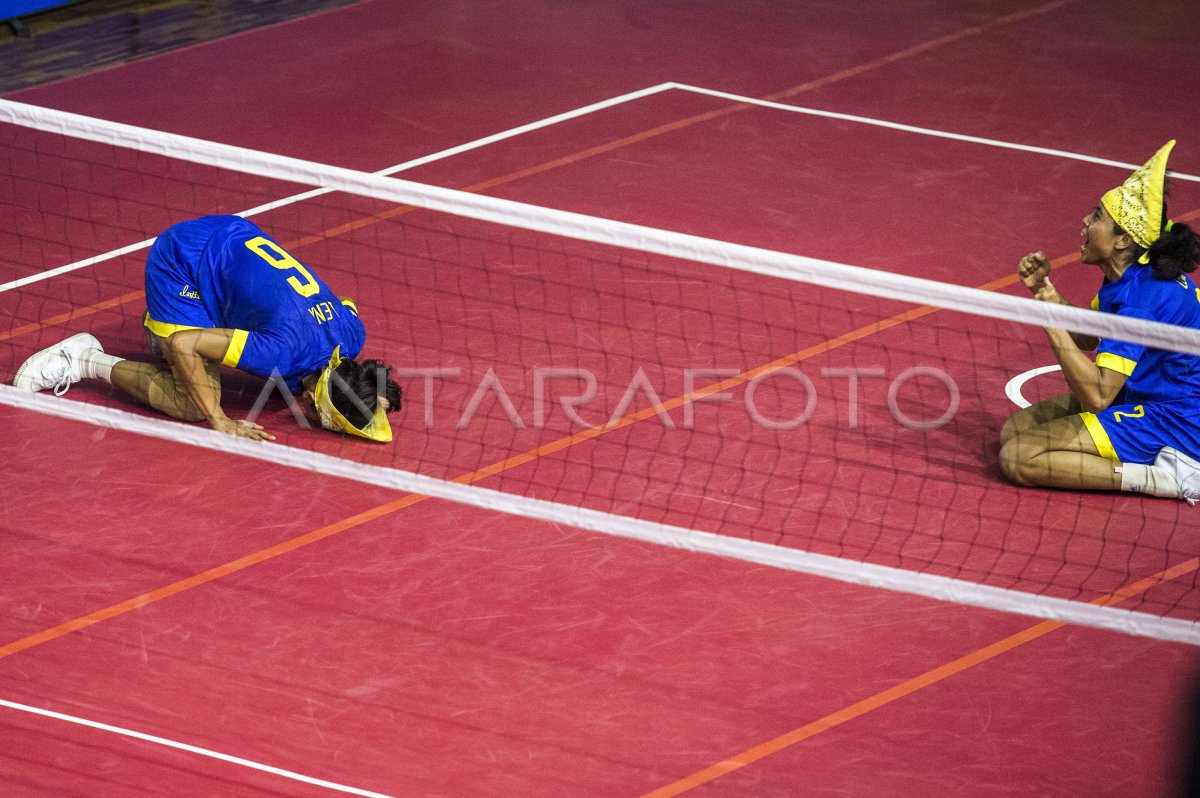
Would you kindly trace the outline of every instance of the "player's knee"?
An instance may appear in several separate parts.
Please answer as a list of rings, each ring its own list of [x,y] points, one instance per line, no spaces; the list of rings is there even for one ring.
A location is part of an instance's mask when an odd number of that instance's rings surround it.
[[[1030,457],[1026,447],[1022,445],[1021,436],[1015,433],[1001,445],[999,461],[1001,470],[1006,479],[1019,486],[1027,486],[1031,484],[1027,475]]]
[[[205,421],[206,417],[200,409],[183,388],[183,387],[177,384],[175,388],[173,403],[176,410],[176,417],[181,420],[191,422],[196,422]]]
[[[171,399],[163,409],[168,415],[179,420],[189,422],[197,422],[206,420],[205,416],[193,401],[181,391],[176,391]]]
[[[1010,441],[1017,434],[1018,430],[1016,415],[1011,415],[1004,423],[1000,431],[999,439],[1002,447]]]

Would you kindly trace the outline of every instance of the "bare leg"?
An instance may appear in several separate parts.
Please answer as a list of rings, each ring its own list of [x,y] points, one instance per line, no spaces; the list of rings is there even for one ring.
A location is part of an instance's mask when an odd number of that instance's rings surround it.
[[[1064,394],[1037,403],[1018,411],[1007,419],[1000,433],[1000,441],[1003,446],[1015,435],[1050,421],[1080,413],[1083,407],[1069,394]]]
[[[204,421],[205,417],[177,381],[173,372],[168,369],[162,369],[150,364],[131,360],[122,360],[113,366],[111,374],[112,384],[138,401],[177,419],[185,421]],[[217,364],[207,364],[205,370],[219,402],[220,396],[219,368]]]
[[[1123,464],[1105,458],[1100,455],[1081,418],[1077,414],[1054,419],[1013,434],[1002,446],[1000,457],[1001,468],[1008,479],[1018,485],[1052,487],[1079,490],[1117,491],[1121,489],[1121,473],[1115,470]]]

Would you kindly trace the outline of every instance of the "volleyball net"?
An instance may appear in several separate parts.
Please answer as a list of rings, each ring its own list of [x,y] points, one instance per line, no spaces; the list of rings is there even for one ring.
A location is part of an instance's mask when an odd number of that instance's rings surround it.
[[[942,599],[1195,643],[1200,642],[1198,508],[1167,499],[1016,488],[1004,481],[997,464],[999,426],[1018,405],[1066,391],[1061,376],[1031,371],[1053,362],[1041,325],[1200,354],[1197,331],[1043,303],[1005,291],[1016,281],[1007,275],[983,286],[963,286],[571,213],[0,101],[1,204],[15,221],[0,232],[0,305],[9,322],[0,333],[0,375],[7,384],[27,356],[75,332],[90,331],[115,355],[151,360],[143,345],[143,265],[153,236],[180,220],[215,213],[245,214],[358,308],[369,335],[362,355],[387,361],[404,391],[403,409],[391,417],[396,439],[386,446],[317,430],[270,383],[233,372],[224,376],[222,403],[230,417],[253,417],[278,438],[260,445],[157,416],[97,381],[83,381],[63,397],[0,390],[2,404],[572,526]]]

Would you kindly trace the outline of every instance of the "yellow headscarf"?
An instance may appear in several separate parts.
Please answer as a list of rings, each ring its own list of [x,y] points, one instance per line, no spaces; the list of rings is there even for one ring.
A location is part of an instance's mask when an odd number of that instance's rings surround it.
[[[316,408],[324,428],[379,442],[388,442],[392,440],[392,432],[386,416],[387,404],[383,397],[378,397],[373,417],[363,428],[357,428],[344,417],[333,404],[330,392],[330,381],[333,374],[342,361],[339,345],[333,352],[328,365],[321,373],[313,393]]]
[[[1160,149],[1153,157],[1137,170],[1120,186],[1105,193],[1100,201],[1120,227],[1128,233],[1138,245],[1148,250],[1161,236],[1166,167],[1168,156],[1176,142],[1172,139]],[[1138,260],[1144,264],[1149,263],[1149,253],[1145,252]]]

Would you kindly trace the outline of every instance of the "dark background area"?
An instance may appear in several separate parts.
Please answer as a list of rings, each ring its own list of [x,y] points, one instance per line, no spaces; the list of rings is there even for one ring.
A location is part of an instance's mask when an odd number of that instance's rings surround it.
[[[355,0],[82,0],[18,19],[18,23],[0,25],[0,94],[95,70],[282,21],[353,3]]]

